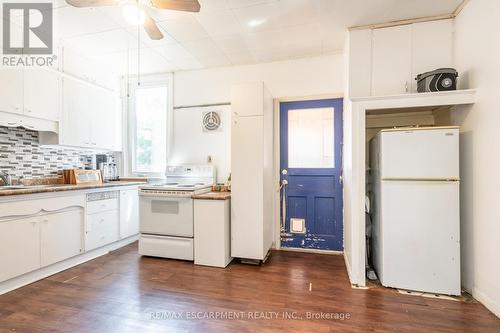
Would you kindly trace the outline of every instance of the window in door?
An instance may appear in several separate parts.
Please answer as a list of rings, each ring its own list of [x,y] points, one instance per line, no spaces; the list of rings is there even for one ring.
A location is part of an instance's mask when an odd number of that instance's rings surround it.
[[[288,110],[288,168],[334,168],[334,108],[323,108]]]
[[[132,163],[132,172],[135,174],[161,174],[165,172],[167,157],[167,141],[168,87],[165,85],[156,85],[154,86],[135,87],[132,101],[134,125]]]

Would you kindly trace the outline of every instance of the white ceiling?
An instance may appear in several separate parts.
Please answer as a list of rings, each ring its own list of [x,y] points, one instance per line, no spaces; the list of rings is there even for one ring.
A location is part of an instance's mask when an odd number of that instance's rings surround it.
[[[54,0],[54,29],[57,40],[66,47],[74,47],[88,56],[103,62],[119,73],[136,73],[138,66],[138,44],[141,50],[140,59],[142,73],[172,71],[281,60],[332,53],[342,51],[345,31],[347,27],[404,19],[452,13],[463,0],[249,0],[199,0],[202,9],[198,14],[154,9],[149,10],[166,37],[161,41],[151,41],[141,29],[138,42],[138,28],[130,25],[123,19],[121,10],[118,6],[93,8],[76,8],[68,6],[64,0]]]

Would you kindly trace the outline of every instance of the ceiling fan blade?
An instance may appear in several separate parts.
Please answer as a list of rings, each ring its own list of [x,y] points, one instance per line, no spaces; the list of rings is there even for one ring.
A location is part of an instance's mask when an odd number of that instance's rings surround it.
[[[153,7],[161,9],[177,10],[179,11],[200,12],[200,3],[196,0],[150,0]]]
[[[145,19],[143,26],[145,30],[149,36],[152,40],[161,40],[163,37],[163,35],[156,23],[146,11],[144,11]]]
[[[120,3],[120,0],[66,0],[66,4],[67,3],[72,6],[77,7],[92,7],[109,6],[116,5]]]

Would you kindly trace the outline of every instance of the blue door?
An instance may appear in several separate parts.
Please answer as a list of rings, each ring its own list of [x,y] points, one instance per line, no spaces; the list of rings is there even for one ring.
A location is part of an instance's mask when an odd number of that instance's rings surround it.
[[[342,211],[343,207],[341,174],[342,170],[342,144],[343,130],[342,119],[343,103],[342,99],[326,99],[320,100],[289,102],[281,102],[280,107],[280,128],[281,218],[281,246],[291,248],[331,250],[343,251],[343,220]]]

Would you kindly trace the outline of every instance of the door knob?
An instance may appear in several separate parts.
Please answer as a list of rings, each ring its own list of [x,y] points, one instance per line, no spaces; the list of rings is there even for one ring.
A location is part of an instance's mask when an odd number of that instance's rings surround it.
[[[287,175],[288,173],[287,169],[283,169],[281,173],[283,174],[281,175]]]

